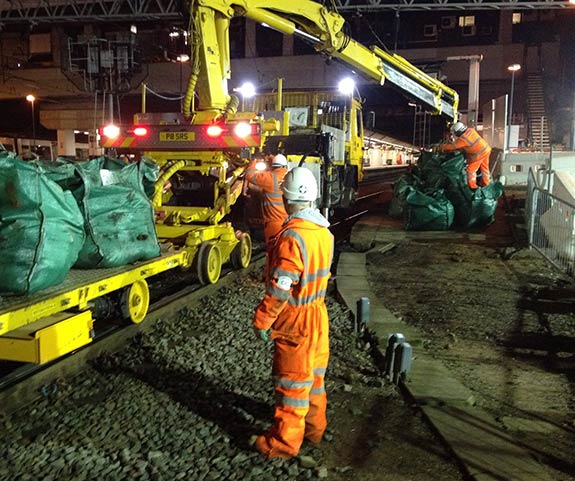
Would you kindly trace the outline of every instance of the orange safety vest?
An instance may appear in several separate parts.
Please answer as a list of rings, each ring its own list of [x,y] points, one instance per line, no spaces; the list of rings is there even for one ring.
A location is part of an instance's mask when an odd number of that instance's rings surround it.
[[[263,202],[262,206],[264,223],[273,222],[279,222],[281,224],[288,217],[284,207],[280,187],[281,183],[287,172],[287,168],[274,168],[271,170],[257,171],[252,163],[247,169],[245,179],[249,182],[261,188],[263,195]]]
[[[296,317],[300,308],[315,302],[323,303],[327,287],[333,255],[333,236],[327,228],[308,220],[296,217],[290,219],[276,236],[270,255],[270,269],[265,297],[256,311],[254,322],[255,327],[266,330],[272,327],[278,336],[282,333],[290,334],[300,332],[305,335],[301,330],[304,326],[296,326]],[[277,283],[281,276],[290,278],[294,284],[287,290]]]
[[[270,252],[268,276],[264,298],[256,309],[253,322],[254,327],[264,330],[272,329],[271,337],[275,342],[273,365],[274,386],[276,397],[274,424],[269,431],[256,439],[256,448],[268,458],[296,456],[305,437],[314,442],[319,442],[327,426],[326,415],[327,400],[324,384],[324,378],[329,356],[329,327],[325,298],[334,249],[333,235],[327,230],[328,221],[312,208],[291,215],[275,238]]]
[[[472,162],[481,156],[489,156],[491,149],[488,143],[480,136],[476,130],[472,128],[468,128],[464,133],[457,138],[454,142],[443,145],[441,150],[448,152],[457,150],[461,150],[465,153],[467,162],[470,163]]]

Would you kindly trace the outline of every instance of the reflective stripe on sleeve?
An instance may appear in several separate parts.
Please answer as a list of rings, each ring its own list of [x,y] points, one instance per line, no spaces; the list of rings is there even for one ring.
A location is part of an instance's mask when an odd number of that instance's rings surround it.
[[[275,297],[280,300],[284,301],[290,298],[290,290],[285,290],[270,283],[267,287],[265,292]]]
[[[274,384],[277,386],[290,389],[298,389],[310,387],[313,385],[313,380],[305,381],[295,381],[290,379],[275,377],[274,380]]]
[[[310,396],[313,395],[320,395],[324,393],[325,393],[325,387],[323,386],[319,387],[315,387],[310,390]]]
[[[277,268],[276,268],[273,273],[273,277],[282,277],[282,276],[290,278],[293,282],[298,282],[300,278],[300,274],[287,271],[283,269]]]
[[[308,261],[308,255],[305,242],[299,233],[292,229],[288,229],[282,234],[285,236],[289,236],[296,240],[297,243],[300,248],[302,254],[302,258],[304,269],[304,273],[300,281],[302,288],[306,283],[305,279],[308,273],[305,270],[309,264]]]
[[[263,201],[263,203],[267,205],[278,206],[283,206],[283,200],[272,200],[268,198],[264,198]]]
[[[326,371],[326,367],[319,367],[313,369],[313,375],[316,376],[325,376]]]

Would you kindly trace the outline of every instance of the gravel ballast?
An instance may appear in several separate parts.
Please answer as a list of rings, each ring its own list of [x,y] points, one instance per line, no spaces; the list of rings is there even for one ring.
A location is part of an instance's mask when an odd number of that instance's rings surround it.
[[[353,334],[350,314],[330,295],[327,300],[331,326],[331,358],[326,380],[329,402],[328,413],[329,429],[320,448],[304,443],[299,459],[266,461],[248,445],[250,437],[267,429],[273,417],[273,391],[271,375],[272,344],[256,340],[251,329],[252,312],[264,293],[260,272],[247,276],[194,306],[182,310],[176,318],[159,320],[150,333],[136,337],[123,351],[101,357],[74,379],[60,381],[56,392],[0,421],[0,480],[90,480],[254,480],[355,479],[374,480],[401,479],[450,481],[462,478],[441,447],[427,449],[436,443],[410,406],[405,404],[394,387],[385,383],[374,366],[367,348],[358,344]],[[419,449],[428,443],[421,461],[430,471],[418,475],[418,466],[405,463],[392,449],[405,450],[405,444]],[[389,411],[411,420],[388,423],[384,415]],[[363,426],[369,426],[370,434],[367,445],[361,444]],[[402,476],[393,478],[393,464],[401,464]],[[373,419],[386,424],[375,429]],[[361,458],[372,458],[367,468]],[[394,436],[395,423],[402,436]]]

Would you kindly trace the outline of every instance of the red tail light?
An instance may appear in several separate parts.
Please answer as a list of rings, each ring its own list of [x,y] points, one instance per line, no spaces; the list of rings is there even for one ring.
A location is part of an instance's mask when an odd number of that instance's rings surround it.
[[[147,128],[142,126],[138,126],[140,127],[135,127],[133,130],[134,135],[138,137],[144,137],[148,135],[148,133],[149,133]]]

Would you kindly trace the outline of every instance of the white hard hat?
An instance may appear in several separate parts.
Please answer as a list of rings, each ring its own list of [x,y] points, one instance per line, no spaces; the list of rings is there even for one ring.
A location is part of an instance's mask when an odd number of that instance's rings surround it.
[[[271,163],[272,167],[287,167],[288,163],[287,158],[282,154],[276,154],[273,159]]]
[[[285,199],[293,201],[315,201],[318,196],[318,187],[316,179],[312,172],[308,169],[304,167],[295,167],[287,173],[281,185],[282,192]]]
[[[462,134],[467,130],[467,126],[463,123],[459,121],[452,125],[451,130],[454,134],[458,136]]]

